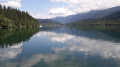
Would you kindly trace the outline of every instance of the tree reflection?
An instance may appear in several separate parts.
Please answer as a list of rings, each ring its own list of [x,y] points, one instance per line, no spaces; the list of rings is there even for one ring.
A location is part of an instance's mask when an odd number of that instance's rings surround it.
[[[96,33],[100,33],[104,34],[113,38],[115,42],[120,42],[120,34],[119,36],[120,32],[120,26],[108,26],[110,25],[106,26],[101,26],[97,25],[99,26],[94,25],[92,26],[70,26],[71,30],[73,28],[81,31],[92,32],[93,34]],[[105,40],[105,37],[104,38]],[[108,40],[109,40],[109,39],[108,38]]]
[[[6,29],[8,30],[4,29],[0,29],[0,48],[5,48],[6,47],[7,48],[9,46],[13,46],[11,45],[17,44],[24,41],[28,41],[30,38],[31,37],[40,30],[38,29],[40,28],[30,28],[26,29]]]

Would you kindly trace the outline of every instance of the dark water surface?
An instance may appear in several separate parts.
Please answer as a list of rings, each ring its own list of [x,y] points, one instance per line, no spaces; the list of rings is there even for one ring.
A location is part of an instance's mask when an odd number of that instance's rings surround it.
[[[0,30],[0,67],[120,67],[120,28],[114,28],[110,27],[104,28],[86,28],[88,27],[81,28],[77,28],[59,27],[51,27],[53,28],[47,27],[49,28],[33,29],[22,29],[12,30],[14,29],[6,30]]]

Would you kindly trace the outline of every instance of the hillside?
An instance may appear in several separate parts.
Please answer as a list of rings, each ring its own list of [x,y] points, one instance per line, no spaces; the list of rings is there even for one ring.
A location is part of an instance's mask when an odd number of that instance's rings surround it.
[[[53,20],[47,19],[38,19],[38,20],[42,26],[50,26],[53,25],[51,26],[56,25],[62,25],[58,22]]]
[[[2,7],[0,4],[0,28],[7,28],[11,27],[14,28],[27,27],[39,27],[39,22],[31,16],[26,12],[18,10],[19,9],[14,9],[10,7],[4,7],[6,6]]]
[[[115,7],[103,10],[99,12],[94,15],[92,15],[94,16],[90,18],[93,19],[103,18],[110,15],[110,14],[120,11],[120,6],[116,7]]]
[[[116,11],[118,12],[112,13],[112,14],[107,16],[101,19],[105,20],[114,21],[118,21],[119,23],[120,19],[120,11]]]
[[[74,22],[80,20],[82,20],[90,18],[95,14],[101,11],[98,10],[94,10],[86,13],[80,13],[75,15],[71,15],[66,17],[61,17],[53,18],[51,19],[62,23],[63,24],[69,23],[70,22]]]
[[[103,18],[109,15],[118,11],[120,11],[120,6],[116,7],[113,7],[108,9],[100,10],[94,10],[84,13],[80,13],[75,15],[71,15],[66,17],[61,17],[53,18],[52,20],[58,21],[64,24],[72,22],[75,22],[80,20],[93,19],[98,19]]]
[[[115,12],[107,16],[100,19],[92,19],[86,20],[82,20],[75,22],[70,23],[67,25],[78,25],[76,26],[83,25],[120,25],[120,11],[116,11],[118,12]]]

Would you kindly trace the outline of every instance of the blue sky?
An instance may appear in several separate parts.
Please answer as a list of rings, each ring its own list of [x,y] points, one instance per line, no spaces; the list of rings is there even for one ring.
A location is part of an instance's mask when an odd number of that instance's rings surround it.
[[[29,2],[26,0],[22,0],[21,3],[22,7],[20,9],[24,11],[27,11],[31,13],[38,14],[38,13],[41,14],[46,14],[46,11],[52,8],[52,6],[53,8],[55,4],[57,8],[58,7],[62,7],[66,5],[67,4],[61,3],[54,3],[49,0],[30,0]]]
[[[20,9],[25,11],[29,11],[31,13],[36,13],[45,14],[45,11],[51,8],[52,8],[52,2],[51,2],[48,0],[29,0],[31,1],[26,0],[22,0],[21,3],[22,7]]]
[[[87,12],[91,10],[98,10],[105,9],[117,6],[120,6],[120,0],[115,0],[117,1],[113,0],[0,0],[0,4],[7,6],[9,6],[20,9],[20,10],[29,12],[30,14],[31,15],[36,18],[44,19],[57,17],[58,16],[65,16],[72,15],[74,14]]]

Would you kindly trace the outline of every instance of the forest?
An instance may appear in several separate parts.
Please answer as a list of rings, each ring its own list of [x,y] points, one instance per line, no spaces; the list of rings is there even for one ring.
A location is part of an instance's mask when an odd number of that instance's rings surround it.
[[[28,12],[21,11],[17,9],[11,7],[7,7],[0,5],[0,28],[21,28],[25,27],[23,28],[34,27],[39,27],[40,24],[38,20],[34,19],[33,17],[28,14]]]
[[[66,25],[75,26],[92,26],[96,25],[107,26],[105,25],[110,26],[119,26],[120,24],[120,11],[116,11],[118,12],[115,12],[109,15],[102,18],[96,19],[90,19],[82,20],[74,22],[72,22]]]

